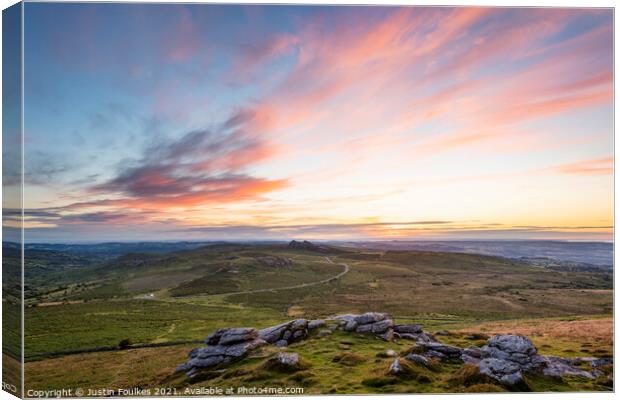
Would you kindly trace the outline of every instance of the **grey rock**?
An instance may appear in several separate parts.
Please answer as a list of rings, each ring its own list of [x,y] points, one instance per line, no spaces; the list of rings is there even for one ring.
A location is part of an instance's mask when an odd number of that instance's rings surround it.
[[[398,325],[394,325],[394,331],[398,333],[404,333],[415,334],[422,333],[422,329],[421,325],[417,324],[396,324]]]
[[[299,354],[295,353],[279,352],[276,356],[276,361],[280,364],[284,366],[291,367],[296,367],[299,365],[300,359]]]
[[[525,365],[531,364],[531,357],[525,354],[516,352],[511,354],[510,355],[510,360],[516,362],[520,364]]]
[[[467,354],[462,354],[460,358],[465,364],[480,365],[478,364],[482,361],[481,360],[480,358],[471,356]]]
[[[289,322],[283,323],[275,326],[262,329],[259,332],[259,337],[269,343],[274,343],[280,339],[283,333],[290,324],[290,320]]]
[[[546,366],[547,362],[547,357],[545,356],[540,355],[536,354],[529,359],[531,363],[534,368],[543,368]]]
[[[424,353],[424,355],[425,357],[430,358],[435,358],[441,360],[442,360],[447,357],[446,354],[433,350],[429,350]]]
[[[347,322],[344,328],[344,330],[349,332],[353,331],[357,328],[358,324],[355,320],[352,320]]]
[[[394,332],[395,337],[404,339],[417,341],[418,339],[418,335],[414,334],[406,333],[402,333]]]
[[[542,372],[545,376],[557,377],[568,376],[578,376],[591,379],[595,376],[589,372],[579,369],[571,365],[570,361],[559,357],[549,356],[545,356],[546,363]]]
[[[372,326],[372,332],[375,333],[383,333],[385,332],[393,326],[393,320],[389,319],[385,319],[378,322],[373,323]]]
[[[596,360],[598,360],[598,358],[594,357],[576,357],[568,360],[572,363],[570,364],[576,364],[585,362],[586,363],[591,363]]]
[[[358,316],[351,314],[344,314],[340,315],[337,315],[331,318],[336,321],[337,321],[341,324],[345,324],[347,322],[354,320]]]
[[[221,328],[216,330],[206,337],[208,338],[205,339],[205,343],[209,345],[216,345],[218,344],[221,337],[227,330],[228,332],[228,328]]]
[[[355,321],[359,324],[361,325],[381,321],[388,318],[388,315],[384,313],[372,312],[368,312],[355,317]]]
[[[236,343],[245,341],[252,340],[259,337],[259,333],[256,329],[252,328],[232,328],[225,331],[221,336],[219,340],[218,344],[223,345]]]
[[[264,345],[268,343],[260,338],[255,339],[250,341],[234,344],[226,348],[225,353],[228,356],[235,357],[237,358],[246,356],[250,351]]]
[[[312,330],[325,326],[325,321],[321,319],[317,319],[319,320],[311,320],[308,324],[307,328],[308,330]]]
[[[363,325],[358,325],[356,329],[356,332],[359,333],[368,333],[372,332],[373,325],[371,324],[365,324]]]
[[[396,358],[390,365],[388,368],[388,374],[394,375],[398,375],[403,374],[404,370],[401,364],[400,358]]]
[[[613,363],[613,359],[606,358],[604,359],[598,359],[592,360],[590,364],[591,364],[592,367],[597,368],[608,365],[610,365]]]
[[[421,332],[423,333],[417,334],[417,339],[415,340],[419,343],[430,343],[435,341],[435,337],[425,332]]]
[[[188,371],[189,369],[190,371],[191,367],[189,364],[185,363],[180,365],[175,369],[175,373]]]
[[[331,330],[327,329],[323,329],[318,332],[317,337],[325,337],[330,335],[334,332]]]
[[[537,353],[536,349],[532,342],[526,337],[518,335],[497,335],[488,340],[487,344],[488,346],[497,348],[505,352],[510,353],[521,353],[529,355],[533,355]]]
[[[397,352],[391,349],[387,349],[385,352],[385,354],[389,357],[395,357],[399,354]]]
[[[306,336],[306,331],[304,330],[298,330],[294,332],[292,338],[294,340],[298,340]]]
[[[419,365],[425,366],[425,367],[429,365],[429,359],[423,356],[418,354],[411,353],[407,355],[406,354],[405,359]]]
[[[470,347],[463,349],[462,352],[464,354],[471,357],[480,358],[482,357],[482,350],[479,348],[475,346],[470,346]]]
[[[288,342],[285,340],[278,340],[275,344],[275,346],[280,347],[286,347],[288,346]]]
[[[606,374],[602,371],[597,369],[594,370],[590,371],[590,374],[594,377],[592,378],[597,378],[602,376]]]
[[[231,360],[223,356],[213,356],[206,358],[196,358],[189,360],[187,364],[192,368],[199,368],[204,369],[213,367],[227,362]]]
[[[292,332],[290,330],[286,330],[282,336],[282,340],[284,340],[289,341],[292,336]]]
[[[501,377],[522,371],[520,365],[511,361],[503,359],[491,358],[483,358],[478,365],[481,373],[499,381],[501,381]]]
[[[486,358],[510,359],[510,354],[495,347],[491,347],[491,346],[486,345],[481,348],[482,357]]]
[[[305,319],[299,319],[292,321],[290,329],[293,330],[306,329],[308,325],[308,321]]]
[[[431,350],[442,353],[449,357],[455,358],[459,358],[461,354],[462,350],[458,347],[452,346],[437,342],[433,342],[429,343],[425,343],[419,344],[428,350]]]
[[[520,370],[516,372],[511,374],[504,375],[500,377],[499,381],[505,385],[511,386],[515,386],[523,381],[523,376]]]
[[[192,351],[193,354],[191,358],[201,358],[201,359],[219,355],[224,355],[227,347],[220,345],[212,346],[197,348]]]
[[[394,340],[394,336],[393,331],[391,328],[382,334],[378,335],[379,338],[383,340],[388,342],[392,342]]]

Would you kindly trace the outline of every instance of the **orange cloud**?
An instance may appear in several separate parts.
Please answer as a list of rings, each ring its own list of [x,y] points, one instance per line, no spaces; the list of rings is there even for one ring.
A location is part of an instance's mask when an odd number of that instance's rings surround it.
[[[572,163],[561,165],[552,169],[555,171],[562,174],[591,175],[602,175],[613,174],[614,168],[614,161],[612,157],[604,158],[588,160]]]

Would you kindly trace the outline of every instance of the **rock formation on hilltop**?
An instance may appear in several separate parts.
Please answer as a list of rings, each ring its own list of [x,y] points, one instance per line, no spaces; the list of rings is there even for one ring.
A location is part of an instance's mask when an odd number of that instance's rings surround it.
[[[322,245],[315,244],[305,240],[301,242],[300,241],[292,240],[288,245],[288,247],[294,249],[311,251],[325,253],[329,252],[329,247]]]
[[[264,256],[256,258],[262,265],[269,267],[276,267],[280,268],[287,267],[291,267],[293,264],[292,260],[286,257],[274,256]]]
[[[540,355],[532,342],[525,336],[505,334],[493,336],[481,347],[473,346],[462,348],[442,343],[433,335],[423,331],[419,324],[395,324],[391,316],[384,313],[368,312],[360,315],[350,314],[340,315],[324,320],[297,319],[259,330],[252,328],[228,328],[216,330],[206,338],[207,347],[196,348],[189,353],[189,360],[177,368],[177,372],[185,372],[190,379],[200,376],[200,372],[216,369],[243,359],[259,347],[273,345],[281,348],[314,337],[320,338],[329,336],[336,330],[362,335],[371,335],[388,342],[403,340],[412,341],[416,344],[400,355],[388,349],[384,356],[395,357],[387,373],[393,375],[406,375],[407,369],[416,364],[427,368],[434,363],[446,361],[463,363],[476,369],[480,375],[505,388],[517,390],[525,383],[525,375],[539,375],[552,377],[575,376],[592,379],[605,374],[603,367],[612,363],[612,359],[580,358],[573,359]],[[280,365],[296,364],[298,355],[280,352],[273,363]],[[576,367],[588,363],[592,369],[587,371]]]

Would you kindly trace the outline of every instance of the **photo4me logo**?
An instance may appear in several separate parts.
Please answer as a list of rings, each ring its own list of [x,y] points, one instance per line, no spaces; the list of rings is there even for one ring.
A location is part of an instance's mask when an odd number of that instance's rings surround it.
[[[242,386],[240,387],[193,387],[185,388],[183,394],[187,396],[202,396],[225,395],[279,395],[304,394],[304,387],[248,387]]]

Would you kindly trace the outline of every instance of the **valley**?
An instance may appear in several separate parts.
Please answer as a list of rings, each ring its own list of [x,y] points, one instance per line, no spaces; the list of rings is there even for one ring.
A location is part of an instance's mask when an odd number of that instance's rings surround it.
[[[336,314],[378,311],[389,313],[396,321],[420,323],[428,332],[450,331],[449,342],[467,344],[465,337],[473,332],[485,334],[523,332],[548,354],[575,357],[610,357],[613,343],[611,334],[588,337],[584,334],[562,335],[562,329],[550,327],[563,323],[581,327],[587,324],[601,330],[610,329],[613,303],[611,271],[556,270],[504,258],[477,254],[412,250],[369,249],[335,246],[307,247],[282,244],[218,244],[160,253],[136,252],[109,258],[82,253],[68,274],[66,263],[61,268],[52,261],[57,257],[69,257],[71,250],[35,258],[39,282],[48,282],[28,292],[25,318],[27,387],[45,389],[78,386],[99,387],[156,386],[169,379],[190,348],[196,347],[210,332],[223,327],[249,326],[262,328],[295,318],[327,318]],[[345,387],[319,379],[309,380],[308,393],[360,393],[414,390],[408,385],[373,387],[360,384],[374,367],[374,353],[386,346],[374,338],[353,338],[369,363],[367,367],[345,366],[351,377]],[[304,358],[330,357],[329,345],[318,339],[292,345]],[[455,365],[437,376],[437,384],[415,387],[416,391],[450,391],[442,382],[459,368]],[[573,383],[567,386],[574,390],[591,390],[593,382]],[[89,367],[73,371],[73,367],[61,371],[55,366],[70,363]],[[282,376],[265,378],[264,385],[282,380]],[[396,350],[410,346],[407,342],[390,345]],[[125,368],[132,372],[114,373]]]

